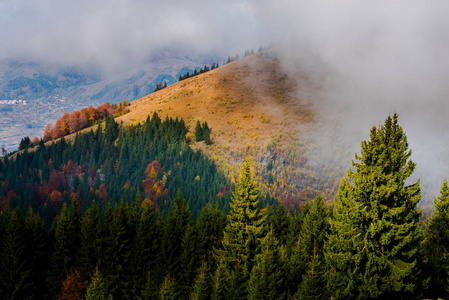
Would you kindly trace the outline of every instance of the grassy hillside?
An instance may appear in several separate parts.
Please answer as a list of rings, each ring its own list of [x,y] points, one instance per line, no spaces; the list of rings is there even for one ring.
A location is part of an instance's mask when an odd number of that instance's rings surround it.
[[[183,117],[192,133],[197,121],[207,122],[212,131],[213,145],[207,146],[202,142],[196,143],[192,137],[192,148],[198,148],[214,160],[231,181],[235,180],[244,157],[247,152],[253,157],[257,180],[262,186],[262,190],[283,201],[287,206],[299,201],[313,197],[316,189],[321,189],[326,199],[331,199],[337,182],[342,173],[340,168],[330,171],[320,180],[316,169],[309,164],[307,157],[312,152],[311,133],[316,117],[309,100],[317,96],[318,86],[307,77],[293,78],[283,72],[277,60],[266,52],[249,56],[206,73],[174,84],[164,89],[132,102],[129,113],[117,119],[128,125],[144,121],[148,115],[157,111],[161,117]]]
[[[341,176],[350,165],[351,153],[332,137],[333,133],[328,131],[327,136],[315,136],[322,126],[312,104],[319,100],[319,85],[304,75],[291,76],[284,72],[274,54],[265,51],[254,55],[251,55],[208,72],[179,82],[137,100],[130,102],[129,113],[116,119],[118,123],[123,122],[125,126],[144,122],[148,116],[156,112],[162,117],[184,118],[189,131],[187,139],[193,149],[199,149],[214,161],[232,183],[236,181],[242,162],[247,153],[252,157],[256,181],[261,184],[261,191],[284,203],[288,209],[313,198],[319,190],[325,200],[333,200]],[[193,133],[197,121],[206,122],[211,130],[212,145],[207,146],[204,142],[196,142]],[[75,135],[69,135],[66,139],[73,139]],[[90,131],[91,127],[83,130]]]

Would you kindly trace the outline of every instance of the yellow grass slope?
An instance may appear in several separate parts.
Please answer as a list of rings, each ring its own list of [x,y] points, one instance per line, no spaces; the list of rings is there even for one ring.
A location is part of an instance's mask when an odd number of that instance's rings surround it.
[[[298,138],[303,132],[307,132],[314,118],[314,113],[307,99],[302,99],[300,95],[312,97],[317,87],[307,78],[292,78],[282,71],[278,61],[265,53],[258,53],[244,58],[198,76],[182,81],[135,101],[131,102],[130,112],[116,120],[129,124],[143,121],[156,111],[162,119],[166,117],[183,117],[192,134],[197,121],[207,122],[212,131],[211,136],[213,143],[210,147],[202,143],[190,142],[193,148],[200,149],[208,156],[215,160],[220,169],[233,181],[237,176],[244,156],[248,153],[253,157],[256,177],[262,186],[262,190],[278,197],[302,198],[307,197],[307,187],[304,183],[305,179],[298,167],[305,163],[305,156]],[[272,179],[270,185],[267,180],[269,175]]]

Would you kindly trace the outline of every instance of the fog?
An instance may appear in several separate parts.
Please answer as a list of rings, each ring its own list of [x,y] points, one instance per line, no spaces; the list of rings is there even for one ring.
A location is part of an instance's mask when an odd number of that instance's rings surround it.
[[[248,47],[259,44],[259,35],[253,33],[258,31],[258,23],[252,16],[251,8],[246,2],[233,0],[227,1],[164,1],[130,0],[113,1],[99,0],[94,1],[84,0],[71,1],[67,0],[54,1],[50,0],[0,0],[0,39],[3,45],[0,49],[0,58],[16,58],[62,64],[96,64],[109,69],[120,68],[139,63],[147,57],[163,49],[168,49],[189,54],[200,53],[222,55],[231,55]]]
[[[368,139],[369,130],[372,126],[382,124],[389,114],[398,113],[400,124],[406,132],[414,161],[418,164],[416,174],[421,178],[424,196],[429,199],[436,196],[445,176],[449,176],[449,151],[447,135],[449,128],[449,60],[447,55],[449,51],[449,1],[285,1],[254,1],[258,19],[271,20],[264,24],[264,31],[275,37],[285,67],[293,72],[303,69],[321,83],[320,97],[314,100],[322,122],[320,128],[315,134],[319,135],[332,129],[332,134],[341,136],[341,140],[348,140],[349,135]],[[360,138],[357,142],[349,146],[360,154]]]
[[[317,136],[331,129],[336,140],[351,137],[358,141],[348,146],[355,152],[360,150],[360,138],[367,139],[371,126],[381,124],[390,113],[398,112],[400,124],[406,131],[413,154],[412,159],[418,163],[418,175],[432,183],[432,197],[436,195],[444,177],[449,174],[448,163],[449,151],[447,135],[449,128],[449,60],[447,56],[449,48],[449,2],[444,0],[388,1],[384,0],[300,1],[287,0],[171,1],[127,0],[118,1],[58,0],[0,0],[0,58],[17,58],[64,64],[97,64],[108,70],[120,69],[139,62],[163,49],[175,49],[179,52],[213,55],[224,57],[274,42],[284,68],[293,73],[301,72],[314,78],[320,85],[319,97],[312,99],[321,119]]]

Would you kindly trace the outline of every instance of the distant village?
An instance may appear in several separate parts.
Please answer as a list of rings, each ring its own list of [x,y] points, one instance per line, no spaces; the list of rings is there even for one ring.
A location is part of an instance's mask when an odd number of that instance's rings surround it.
[[[0,100],[0,104],[13,105],[27,105],[27,104],[26,100]]]

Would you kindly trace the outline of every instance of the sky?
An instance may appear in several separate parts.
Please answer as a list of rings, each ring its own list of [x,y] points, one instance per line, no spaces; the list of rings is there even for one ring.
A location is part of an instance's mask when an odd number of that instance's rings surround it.
[[[260,34],[253,34],[258,31],[259,23],[255,18],[250,4],[244,1],[212,1],[208,0],[192,1],[106,0],[57,0],[0,0],[0,39],[3,45],[0,50],[0,58],[21,57],[60,63],[97,63],[105,65],[116,65],[137,62],[162,48],[169,48],[189,52],[196,51],[221,55],[233,53],[251,45],[258,45]]]
[[[111,67],[137,63],[162,49],[176,49],[177,51],[226,57],[245,50],[275,43],[284,68],[293,73],[299,72],[307,73],[320,83],[319,99],[313,99],[323,121],[338,129],[341,136],[356,132],[367,140],[370,127],[381,124],[389,114],[398,113],[400,122],[407,134],[414,159],[427,174],[436,174],[438,186],[449,173],[448,149],[449,113],[449,1],[443,0],[335,0],[232,0],[224,1],[210,0],[188,1],[169,0],[165,1],[133,0],[0,0],[0,59],[13,57],[57,63],[84,64],[98,64]],[[354,146],[354,152],[359,150],[360,143]]]

